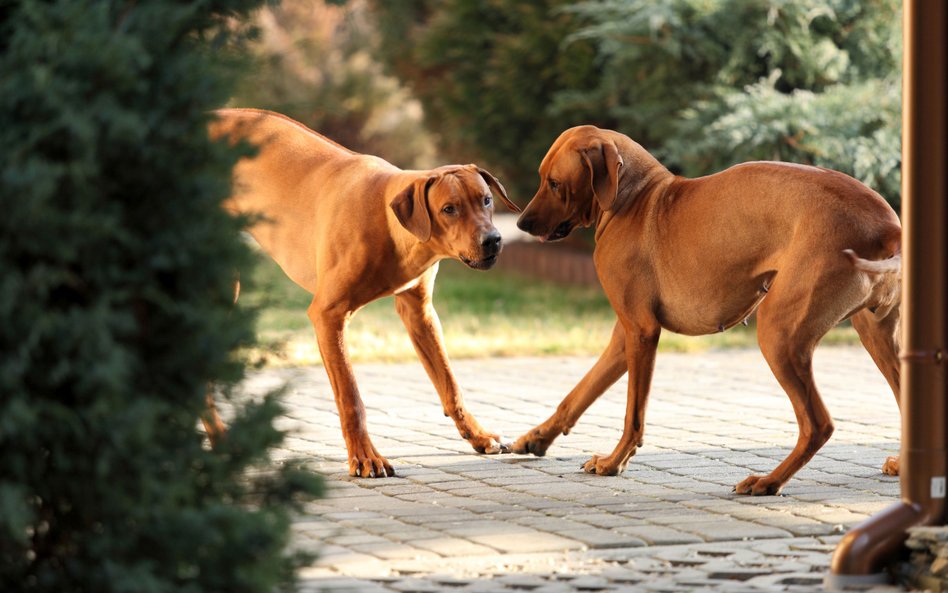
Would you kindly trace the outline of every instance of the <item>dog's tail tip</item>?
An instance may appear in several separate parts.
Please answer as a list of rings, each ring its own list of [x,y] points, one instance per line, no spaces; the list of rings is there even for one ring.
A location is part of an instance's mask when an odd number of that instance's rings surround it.
[[[860,257],[851,249],[846,249],[842,252],[856,268],[862,271],[873,274],[899,273],[901,269],[901,253],[896,253],[892,256],[883,260],[868,260]]]

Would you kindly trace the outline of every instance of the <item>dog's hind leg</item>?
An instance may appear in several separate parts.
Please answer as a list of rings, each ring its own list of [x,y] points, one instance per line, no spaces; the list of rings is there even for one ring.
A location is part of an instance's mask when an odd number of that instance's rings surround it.
[[[201,420],[204,426],[212,448],[218,445],[226,434],[226,428],[218,413],[210,385],[209,384],[206,394],[206,409],[201,415]]]
[[[226,435],[226,428],[218,413],[215,402],[211,384],[208,384],[206,392],[206,409],[201,415],[201,419],[212,448],[217,446]],[[239,273],[235,272],[233,304],[236,304],[240,293],[240,284]]]
[[[848,299],[839,297],[847,295],[855,285],[826,282],[824,278],[811,279],[813,283],[800,283],[798,279],[806,275],[799,273],[781,273],[758,311],[758,337],[761,350],[774,375],[790,399],[796,418],[799,430],[797,442],[790,454],[767,476],[751,475],[736,486],[735,491],[741,494],[762,495],[777,494],[785,483],[827,442],[834,430],[832,419],[822,400],[814,381],[812,365],[813,352],[820,339],[847,314],[843,309]],[[781,284],[781,277],[787,279],[787,284]]]
[[[879,369],[885,377],[894,394],[896,401],[900,408],[900,393],[899,328],[900,310],[896,306],[885,317],[879,318],[867,308],[859,311],[852,318],[852,323],[858,334],[862,343]],[[890,475],[899,475],[899,456],[889,456],[882,467],[883,473]]]

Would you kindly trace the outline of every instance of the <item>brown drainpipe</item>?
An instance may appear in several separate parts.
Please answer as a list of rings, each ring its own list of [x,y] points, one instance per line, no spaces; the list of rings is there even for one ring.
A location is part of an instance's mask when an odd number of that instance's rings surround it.
[[[903,552],[907,529],[916,525],[945,525],[946,425],[946,401],[948,394],[946,379],[946,295],[948,284],[945,235],[948,228],[948,215],[945,170],[948,165],[946,149],[946,77],[948,38],[946,4],[943,0],[905,0],[903,22],[903,137],[902,156],[903,268],[901,396],[902,429],[901,454],[901,502],[862,522],[847,533],[835,550],[826,584],[830,589],[887,580],[882,569]]]

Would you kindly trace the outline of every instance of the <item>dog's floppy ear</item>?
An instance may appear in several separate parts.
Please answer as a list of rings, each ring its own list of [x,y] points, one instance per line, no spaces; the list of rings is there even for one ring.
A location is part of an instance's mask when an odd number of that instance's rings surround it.
[[[619,169],[625,164],[614,142],[606,142],[579,151],[589,171],[593,193],[602,210],[608,211],[614,208],[617,197]]]
[[[484,169],[477,167],[478,172],[488,185],[494,194],[498,195],[505,205],[512,211],[518,213],[522,210],[508,198],[506,191],[502,184],[489,172]]]
[[[410,184],[391,201],[390,205],[401,225],[423,242],[431,238],[431,221],[427,201],[428,190],[437,177],[433,176],[419,179]]]

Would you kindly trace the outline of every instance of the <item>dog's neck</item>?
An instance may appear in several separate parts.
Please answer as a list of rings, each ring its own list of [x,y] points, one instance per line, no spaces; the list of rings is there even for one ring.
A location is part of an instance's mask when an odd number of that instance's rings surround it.
[[[617,143],[624,163],[619,170],[617,193],[614,207],[608,211],[597,208],[595,237],[597,242],[611,220],[642,200],[659,188],[663,190],[675,176],[640,145],[626,136],[620,134],[621,138]]]
[[[624,164],[620,169],[619,181],[616,201],[619,209],[624,205],[636,200],[644,191],[660,182],[666,178],[673,178],[672,173],[643,147],[632,139],[620,134],[620,138],[617,144],[623,159]]]

